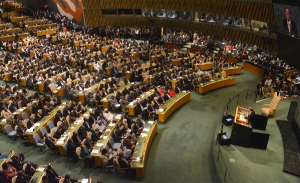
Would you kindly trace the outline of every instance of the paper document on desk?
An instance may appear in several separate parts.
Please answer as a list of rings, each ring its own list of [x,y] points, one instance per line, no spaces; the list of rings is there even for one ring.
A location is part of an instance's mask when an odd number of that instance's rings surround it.
[[[63,144],[64,140],[62,139],[61,139],[57,141],[56,144]]]
[[[35,170],[38,172],[42,172],[46,169],[44,167],[40,167]]]
[[[83,114],[83,117],[88,117],[88,114]]]
[[[159,109],[158,112],[163,112],[163,109]]]
[[[141,133],[140,136],[142,137],[146,137],[148,135],[145,133]]]
[[[134,157],[133,156],[132,161],[140,161],[140,157]]]
[[[97,143],[96,146],[98,147],[102,147],[103,145],[103,143]]]
[[[83,179],[82,178],[81,183],[88,183],[89,181],[89,179]]]
[[[119,114],[115,116],[116,119],[120,119],[121,118],[121,114]]]
[[[110,123],[111,124],[107,125],[111,127],[115,125],[115,123]]]
[[[103,139],[107,139],[107,136],[103,136]]]
[[[148,121],[149,124],[154,124],[154,121]]]
[[[151,129],[148,128],[145,128],[144,127],[143,132],[147,132]]]
[[[28,129],[25,131],[29,133],[33,132],[33,127],[32,127]]]
[[[107,129],[104,131],[109,132],[111,131],[111,129]]]
[[[93,149],[91,153],[94,154],[99,153],[99,150]]]
[[[134,105],[134,102],[130,102],[129,105],[132,106]]]

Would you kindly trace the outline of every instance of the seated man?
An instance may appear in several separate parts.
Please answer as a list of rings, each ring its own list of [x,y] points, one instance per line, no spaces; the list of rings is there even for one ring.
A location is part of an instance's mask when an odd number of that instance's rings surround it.
[[[27,139],[27,135],[25,135],[27,129],[26,128],[23,124],[21,120],[19,123],[16,131],[18,135],[19,135],[22,140],[26,140]]]
[[[59,139],[64,132],[62,127],[60,125],[57,130],[54,134],[53,137],[57,139]]]
[[[36,171],[36,169],[32,166],[30,162],[28,162],[26,167],[25,170],[25,174],[30,177],[32,177]]]
[[[45,134],[44,136],[45,140],[45,144],[46,144],[48,148],[56,152],[57,154],[58,152],[58,148],[55,146],[56,140],[48,136],[48,134]]]
[[[78,182],[78,180],[72,179],[71,180],[71,176],[68,174],[66,174],[64,178],[64,179],[63,183],[74,183]]]
[[[112,113],[108,111],[107,107],[104,111],[103,115],[107,120],[109,123],[113,121],[113,117],[114,117]]]

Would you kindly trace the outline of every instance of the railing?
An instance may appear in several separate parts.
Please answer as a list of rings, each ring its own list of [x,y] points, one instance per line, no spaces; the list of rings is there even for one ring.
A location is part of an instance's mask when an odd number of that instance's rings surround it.
[[[257,98],[257,92],[250,90],[246,90],[239,93],[233,97],[231,98],[229,98],[229,100],[226,104],[223,109],[223,115],[221,121],[222,121],[224,116],[227,116],[230,110],[231,106],[232,105],[234,104],[239,105],[240,99],[245,95],[246,100],[253,97],[253,102],[256,102]],[[222,177],[220,177],[222,182],[230,182],[234,183],[234,181],[231,174],[230,173],[226,164],[227,159],[223,157],[221,146],[218,142],[218,138],[217,136],[216,144],[218,149],[216,162],[220,162],[219,168],[223,171],[224,171],[224,176]],[[221,130],[221,134],[223,131],[223,125],[222,123]],[[236,103],[233,103],[234,100],[236,100]],[[219,173],[221,176],[220,172]]]

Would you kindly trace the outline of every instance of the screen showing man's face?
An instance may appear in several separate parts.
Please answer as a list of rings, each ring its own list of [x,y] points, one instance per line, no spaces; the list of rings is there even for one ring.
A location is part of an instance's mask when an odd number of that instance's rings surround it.
[[[287,8],[285,12],[286,20],[289,21],[291,20],[291,14],[289,9]]]

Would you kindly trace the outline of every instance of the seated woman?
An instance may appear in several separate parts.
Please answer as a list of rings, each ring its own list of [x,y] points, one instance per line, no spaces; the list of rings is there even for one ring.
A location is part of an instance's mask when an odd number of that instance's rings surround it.
[[[269,85],[265,85],[263,88],[263,98],[266,98],[271,97],[271,89],[267,86]]]
[[[120,168],[128,168],[129,169],[130,168],[130,164],[129,161],[127,161],[122,151],[121,153],[120,151],[119,156],[117,159],[118,163],[120,166]]]
[[[93,158],[91,158],[89,150],[87,149],[85,145],[81,145],[80,148],[81,146],[80,157],[83,158],[84,158],[85,163],[89,166],[96,168],[95,163]]]
[[[102,155],[101,156],[103,163],[104,166],[114,165],[114,158],[116,158],[112,155],[109,155],[108,152],[109,151],[105,148],[103,148],[101,152]]]

